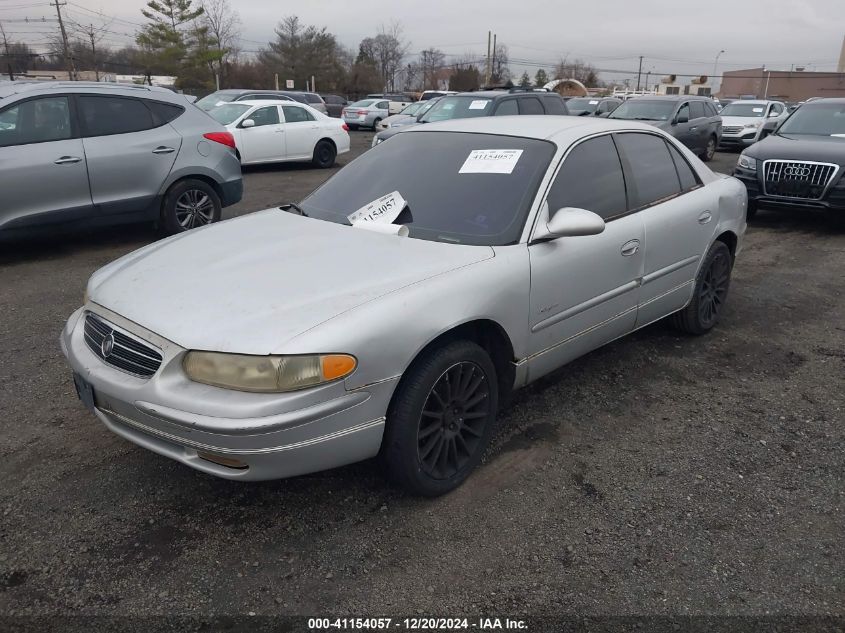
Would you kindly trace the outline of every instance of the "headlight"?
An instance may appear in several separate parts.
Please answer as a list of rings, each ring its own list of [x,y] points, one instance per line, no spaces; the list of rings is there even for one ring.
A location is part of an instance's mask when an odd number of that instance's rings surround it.
[[[761,122],[753,122],[751,123],[747,123],[742,126],[745,128],[758,128],[761,124]]]
[[[184,357],[183,366],[188,377],[196,382],[229,389],[252,392],[275,393],[294,391],[342,379],[352,373],[358,364],[353,356],[344,354],[281,356],[257,356],[211,352],[191,351]]]
[[[738,166],[746,169],[753,170],[757,170],[757,160],[744,154],[741,154],[738,160]]]

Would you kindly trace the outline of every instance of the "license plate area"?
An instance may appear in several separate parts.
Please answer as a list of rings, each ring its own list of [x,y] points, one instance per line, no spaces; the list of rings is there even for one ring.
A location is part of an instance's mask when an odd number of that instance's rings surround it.
[[[86,408],[93,412],[96,410],[93,386],[78,374],[74,372],[73,379],[77,394],[80,400]]]

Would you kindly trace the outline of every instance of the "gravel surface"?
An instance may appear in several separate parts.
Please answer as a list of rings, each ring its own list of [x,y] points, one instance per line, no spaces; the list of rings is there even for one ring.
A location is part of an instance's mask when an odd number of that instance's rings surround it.
[[[150,229],[131,227],[29,242],[0,250],[0,478],[0,613],[24,615],[271,614],[624,614],[845,615],[843,486],[845,399],[845,233],[816,215],[762,211],[751,226],[736,267],[723,323],[705,338],[685,337],[660,323],[588,355],[518,394],[501,418],[498,433],[483,467],[457,492],[437,500],[414,499],[386,485],[372,462],[285,481],[243,484],[216,479],[129,444],[106,430],[78,402],[57,339],[65,319],[80,304],[86,279],[98,267],[156,238]],[[334,172],[287,165],[247,171],[247,196],[227,217],[300,198]],[[371,133],[353,133],[353,156],[369,145]],[[719,154],[713,168],[728,171],[737,156]]]

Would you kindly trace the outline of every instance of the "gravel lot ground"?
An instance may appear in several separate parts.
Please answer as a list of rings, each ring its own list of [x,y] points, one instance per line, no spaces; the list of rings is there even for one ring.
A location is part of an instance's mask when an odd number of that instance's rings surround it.
[[[0,479],[0,614],[360,614],[624,614],[845,615],[845,485],[845,380],[845,233],[817,215],[763,211],[751,226],[736,269],[723,324],[703,339],[680,336],[660,323],[589,355],[522,392],[502,415],[498,433],[484,465],[459,491],[434,501],[411,498],[385,484],[372,462],[285,481],[246,485],[215,479],[136,447],[109,433],[78,402],[57,339],[65,319],[80,304],[86,279],[96,268],[156,238],[151,230],[131,227],[36,241],[0,250]],[[227,217],[301,198],[333,172],[285,165],[247,171],[247,196]],[[341,166],[370,144],[371,133],[357,132]],[[728,172],[737,156],[720,154],[712,166]]]

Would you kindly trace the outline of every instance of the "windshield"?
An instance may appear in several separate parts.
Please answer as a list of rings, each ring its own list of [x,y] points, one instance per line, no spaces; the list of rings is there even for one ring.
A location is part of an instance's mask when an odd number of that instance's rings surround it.
[[[721,115],[725,116],[746,117],[763,117],[765,110],[765,106],[760,104],[731,103],[723,108],[721,111]]]
[[[365,108],[371,105],[376,102],[376,100],[370,99],[361,100],[350,104],[350,107],[356,107]]]
[[[845,136],[845,103],[805,103],[792,114],[779,129],[777,133],[781,135],[789,134],[823,136]]]
[[[441,99],[418,120],[425,123],[454,119],[487,116],[492,114],[492,99],[478,98],[471,96],[449,96]]]
[[[546,141],[507,136],[433,131],[421,131],[416,133],[399,133],[388,142],[379,144],[349,164],[299,204],[308,216],[341,224],[350,224],[347,216],[392,192],[397,191],[409,205],[394,221],[408,227],[410,238],[478,245],[503,245],[517,242],[541,180],[555,152],[555,145]],[[416,157],[414,170],[407,167],[407,156]],[[499,173],[488,173],[491,160],[497,165]],[[497,152],[479,161],[479,151]]]
[[[599,103],[599,100],[586,98],[574,98],[567,101],[567,108],[571,114],[579,114],[583,112],[587,112],[594,113]]]
[[[195,105],[203,110],[208,111],[218,106],[219,104],[226,103],[233,101],[237,98],[238,93],[215,92],[195,102]]]
[[[419,113],[425,105],[425,102],[414,102],[401,110],[399,114],[404,115],[413,116]]]
[[[667,121],[671,116],[677,103],[676,101],[664,100],[641,100],[633,99],[623,103],[611,114],[609,118],[614,119],[639,120],[648,120]]]
[[[215,108],[209,111],[208,114],[217,121],[224,125],[232,124],[236,120],[253,106],[235,103],[230,103]]]

